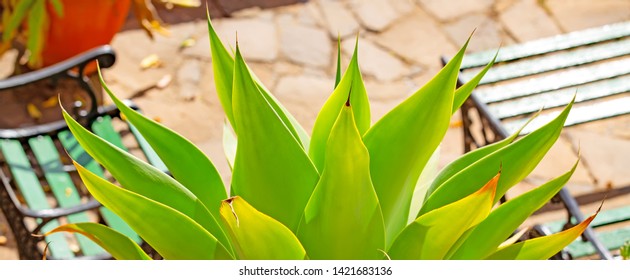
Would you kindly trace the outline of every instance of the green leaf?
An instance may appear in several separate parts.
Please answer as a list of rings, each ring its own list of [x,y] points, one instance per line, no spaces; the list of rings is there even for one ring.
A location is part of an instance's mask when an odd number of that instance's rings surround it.
[[[474,193],[460,200],[422,215],[404,229],[393,243],[388,253],[391,259],[443,259],[449,250],[468,229],[485,219],[490,212],[492,207],[498,180],[502,173],[499,173],[483,187]]]
[[[219,213],[220,201],[227,198],[227,193],[225,187],[217,170],[208,157],[192,143],[177,133],[162,125],[144,116],[137,111],[130,108],[115,96],[106,85],[99,68],[99,76],[102,86],[118,108],[124,115],[139,131],[159,156],[173,176],[199,199],[214,216],[218,217]]]
[[[358,130],[362,136],[369,128],[371,123],[369,102],[358,64],[358,36],[357,41],[351,61],[346,72],[343,77],[321,109],[316,119],[312,132],[312,137],[309,151],[309,155],[318,170],[323,169],[326,146],[331,130],[342,108],[348,99],[349,96]]]
[[[482,222],[474,228],[470,234],[450,259],[482,259],[495,252],[500,245],[531,215],[538,209],[547,203],[568,181],[574,172],[577,166],[577,162],[570,171],[538,187],[504,203],[497,208]]]
[[[63,2],[62,4],[61,0],[50,0],[50,2],[54,10],[58,17],[63,17],[64,13],[63,8]]]
[[[33,5],[28,15],[27,24],[28,22],[28,36],[26,45],[29,52],[30,50],[29,65],[33,67],[38,67],[42,60],[41,55],[41,51],[42,51],[45,33],[44,27],[48,24],[48,16],[45,5],[45,0],[38,0]]]
[[[209,13],[207,10],[207,21],[209,33],[209,38],[211,50],[212,64],[216,89],[218,96],[227,118],[232,126],[236,130],[232,108],[232,91],[233,77],[234,61],[233,59],[226,49],[215,31],[210,19]]]
[[[259,210],[284,224],[293,230],[296,229],[305,206],[319,178],[319,174],[294,136],[267,101],[252,77],[237,47],[235,63],[233,96],[234,114],[236,124],[238,141],[232,181],[232,193],[241,196]]]
[[[106,168],[123,187],[133,192],[173,208],[194,220],[219,239],[222,244],[229,248],[227,237],[217,220],[199,199],[191,192],[171,177],[149,164],[144,162],[88,131],[71,117],[64,109],[62,113],[70,130],[80,144],[89,155]]]
[[[536,238],[513,244],[503,248],[486,258],[494,261],[495,260],[546,260],[557,253],[572,242],[579,237],[597,215],[596,213],[577,225],[567,230],[550,235]]]
[[[539,115],[540,111],[534,115],[516,132],[507,138],[502,140],[479,148],[469,152],[458,158],[443,168],[431,184],[426,193],[425,200],[439,187],[446,181],[459,172],[484,157],[512,143],[519,135],[523,128],[529,124],[533,119]]]
[[[236,134],[238,135],[238,128],[235,122],[234,117],[232,96],[234,72],[234,60],[226,49],[215,31],[208,13],[208,26],[213,68],[215,79],[215,84],[219,98],[225,113]],[[300,140],[300,145],[306,150],[308,150],[310,139],[307,133],[304,129],[290,113],[286,108],[285,109],[252,72],[253,78],[266,100],[287,127],[294,137]]]
[[[337,47],[337,61],[336,66],[335,85],[334,89],[335,88],[337,87],[341,79],[341,52],[340,37],[338,34]]]
[[[502,176],[497,189],[497,200],[506,193],[508,189],[526,177],[536,166],[555,142],[559,136],[565,121],[573,104],[572,100],[555,119],[535,131],[512,143],[478,160],[451,177],[435,190],[424,203],[419,215],[440,207],[462,198],[471,193],[486,180],[492,176],[493,170],[502,165]]]
[[[94,174],[75,162],[78,172],[90,193],[106,207],[121,217],[126,222],[148,243],[161,255],[167,259],[231,259],[230,255],[223,245],[210,233],[188,216],[166,205],[116,186],[104,179]]]
[[[10,18],[7,25],[4,27],[2,36],[3,42],[7,42],[12,39],[17,28],[21,25],[23,20],[28,13],[28,12],[37,0],[22,0],[18,1]]]
[[[379,203],[370,178],[369,161],[369,154],[356,127],[351,106],[347,104],[342,110],[332,129],[327,146],[325,163],[321,178],[314,191],[304,211],[304,215],[298,228],[297,235],[308,252],[310,259],[382,259],[385,248],[384,223]]]
[[[149,260],[151,259],[140,247],[137,243],[127,236],[113,229],[101,224],[95,223],[78,223],[74,224],[65,224],[58,227],[45,234],[46,235],[61,232],[69,232],[81,234],[87,237],[103,248],[113,256],[116,260]]]
[[[493,59],[472,79],[460,87],[455,91],[452,112],[453,114],[462,106],[487,72],[493,65],[498,55],[498,50]]]
[[[235,135],[231,127],[228,122],[224,122],[223,133],[223,142],[222,140],[225,155],[229,166],[231,170],[233,170],[237,147],[237,140]]]
[[[222,220],[228,229],[230,237],[234,245],[239,259],[244,260],[301,260],[306,258],[306,252],[293,232],[284,225],[254,208],[242,198],[236,196],[222,202],[220,211]]]
[[[460,65],[467,43],[448,64],[430,81],[410,97],[387,114],[372,127],[364,136],[364,141],[370,153],[372,179],[385,218],[387,244],[391,244],[392,239],[404,228],[408,219],[413,192],[419,177],[426,164],[442,140],[447,131],[450,120],[454,92]]]

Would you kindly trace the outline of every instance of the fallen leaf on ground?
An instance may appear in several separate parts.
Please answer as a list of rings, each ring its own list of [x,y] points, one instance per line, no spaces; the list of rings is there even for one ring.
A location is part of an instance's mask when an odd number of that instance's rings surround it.
[[[172,75],[168,74],[165,74],[156,84],[156,88],[161,89],[165,88],[170,85],[170,84],[172,80]]]
[[[156,54],[152,54],[148,56],[142,59],[142,61],[140,62],[140,66],[144,71],[144,69],[160,67],[162,64],[162,63],[158,55]]]
[[[187,38],[181,42],[180,47],[181,48],[186,48],[194,46],[196,43],[196,39],[193,37],[189,37]]]
[[[454,121],[449,124],[450,127],[453,128],[458,128],[463,126],[463,122],[460,120],[456,121]]]
[[[178,5],[184,7],[199,7],[201,4],[202,3],[198,0],[162,0],[163,3],[170,4]]]

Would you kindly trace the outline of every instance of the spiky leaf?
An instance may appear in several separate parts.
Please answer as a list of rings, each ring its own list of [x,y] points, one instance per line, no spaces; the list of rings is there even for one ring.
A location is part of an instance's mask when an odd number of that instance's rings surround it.
[[[281,223],[268,216],[254,208],[242,198],[236,196],[222,202],[220,211],[222,220],[228,229],[229,235],[235,247],[238,258],[244,260],[300,260],[306,258],[306,252],[293,232]]]
[[[137,243],[127,236],[113,229],[101,224],[95,223],[78,223],[74,224],[65,224],[58,227],[45,234],[46,235],[61,232],[69,232],[81,234],[87,237],[103,248],[113,256],[116,260],[149,260],[151,259],[140,247]]]
[[[307,250],[311,259],[382,259],[385,243],[383,219],[378,200],[371,181],[369,170],[369,156],[355,123],[351,107],[348,103],[342,110],[332,129],[326,148],[326,158],[321,178],[314,191],[304,212],[297,234],[302,243]]]

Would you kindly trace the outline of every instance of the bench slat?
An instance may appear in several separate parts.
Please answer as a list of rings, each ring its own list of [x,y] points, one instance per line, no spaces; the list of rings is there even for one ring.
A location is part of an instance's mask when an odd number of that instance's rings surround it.
[[[544,106],[545,109],[565,106],[577,92],[576,103],[578,103],[627,92],[630,92],[630,76],[624,76],[613,79],[601,81],[578,87],[574,87],[521,98],[493,104],[489,105],[489,110],[497,119],[504,119],[518,116],[530,113],[536,112]]]
[[[69,131],[63,131],[58,134],[59,139],[62,144],[70,156],[72,158],[87,169],[97,175],[104,178],[104,172],[98,163],[81,147],[76,139]],[[142,240],[129,225],[117,215],[107,208],[101,207],[99,210],[106,223],[112,228],[129,237],[138,243]]]
[[[0,148],[13,175],[13,179],[17,185],[29,208],[36,210],[50,209],[51,207],[48,201],[40,183],[28,159],[20,142],[16,140],[0,140]],[[54,258],[73,258],[74,254],[70,249],[69,245],[63,234],[53,234],[44,238],[49,244],[49,251]],[[42,228],[43,233],[49,231],[60,225],[58,221],[52,220]]]
[[[604,246],[610,250],[614,250],[619,249],[630,236],[630,228],[624,228],[614,231],[609,231],[601,232],[597,233],[598,238],[602,242]],[[596,254],[596,250],[590,242],[584,242],[579,239],[568,245],[566,249],[571,253],[574,258],[577,258],[591,255]]]
[[[488,84],[550,71],[575,66],[582,65],[598,61],[630,54],[630,39],[627,39],[593,46],[560,53],[548,56],[513,62],[509,64],[496,66],[489,70],[480,82],[480,85]],[[476,74],[471,72],[462,73],[462,79],[468,81]]]
[[[64,171],[58,152],[52,140],[49,136],[42,136],[29,139],[29,143],[42,169],[54,196],[61,207],[69,207],[76,206],[81,204],[81,200],[76,188],[69,174]],[[79,234],[75,234],[83,255],[90,256],[106,253],[99,245],[84,236]],[[81,212],[67,216],[69,223],[89,222],[90,220],[86,212]]]
[[[164,172],[168,171],[168,169],[161,159],[142,135],[137,129],[137,128],[130,123],[129,124],[130,130],[135,137],[137,142],[139,146],[142,150],[146,157],[149,163],[158,169]]]
[[[113,144],[122,150],[127,151],[127,149],[123,144],[121,136],[116,131],[113,126],[112,120],[110,116],[102,116],[97,119],[92,125],[92,129],[95,134],[101,137],[105,140]]]
[[[476,89],[474,93],[480,100],[487,104],[536,94],[585,84],[593,82],[630,74],[630,58],[620,60],[606,63],[597,64],[593,66],[583,67],[572,69],[559,73],[512,83],[502,85],[481,87]]]
[[[496,62],[503,62],[532,56],[576,47],[630,36],[630,21],[583,30],[555,36],[554,37],[541,39],[521,44],[502,47],[497,58]],[[490,50],[468,55],[463,58],[461,69],[466,69],[484,66],[494,57],[496,50]]]
[[[569,126],[596,120],[603,119],[626,114],[630,114],[630,96],[626,96],[619,99],[595,103],[589,103],[588,106],[574,106],[571,111],[565,123],[565,126]],[[520,135],[524,135],[530,133],[536,129],[547,123],[557,116],[560,113],[558,111],[542,114],[536,118],[526,127],[521,131]],[[511,134],[517,131],[528,120],[525,118],[503,122],[505,128],[508,133]]]

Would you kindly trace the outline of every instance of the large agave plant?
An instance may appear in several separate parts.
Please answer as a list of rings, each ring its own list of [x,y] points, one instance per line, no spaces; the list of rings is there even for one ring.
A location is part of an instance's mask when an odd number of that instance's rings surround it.
[[[76,163],[78,171],[88,189],[95,198],[122,218],[165,259],[547,259],[579,236],[593,217],[561,233],[520,242],[514,233],[524,220],[549,200],[568,180],[576,167],[555,179],[494,208],[500,197],[532,171],[558,137],[571,107],[566,107],[558,117],[539,129],[517,140],[518,133],[504,140],[469,153],[449,164],[428,184],[419,184],[418,180],[447,131],[449,120],[491,66],[492,61],[468,84],[456,89],[458,71],[467,43],[433,79],[374,124],[370,124],[370,107],[359,69],[356,49],[345,74],[341,77],[338,65],[336,87],[319,113],[310,137],[291,115],[260,82],[247,66],[237,45],[233,56],[226,50],[208,19],[209,32],[217,92],[227,118],[224,146],[233,172],[229,198],[220,176],[210,160],[190,142],[174,132],[127,107],[103,84],[104,88],[129,121],[140,131],[168,167],[172,177],[117,148],[89,132],[64,112],[64,116],[72,132],[84,149],[107,169],[121,183],[119,187],[95,175]],[[102,246],[118,259],[150,259],[135,242],[118,232],[99,224],[67,224],[50,232],[71,231],[84,234]]]

